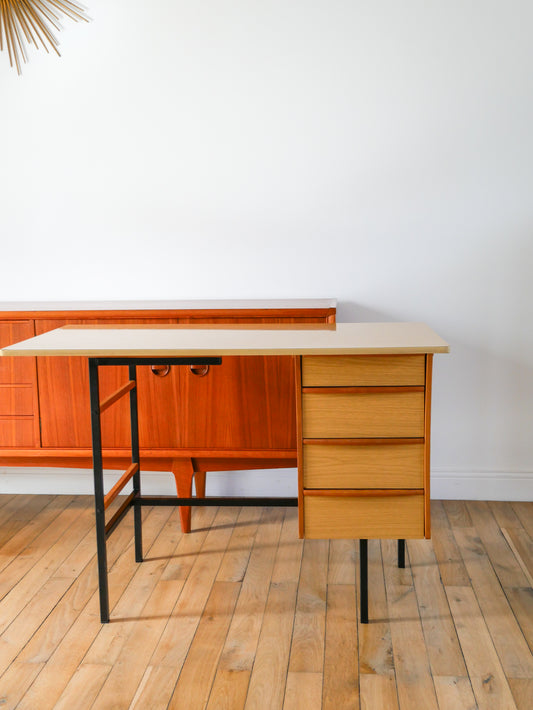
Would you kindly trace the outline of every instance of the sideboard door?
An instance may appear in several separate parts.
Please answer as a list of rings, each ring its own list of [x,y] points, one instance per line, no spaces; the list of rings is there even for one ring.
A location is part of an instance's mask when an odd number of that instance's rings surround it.
[[[139,421],[141,446],[158,448],[231,449],[296,449],[296,439],[294,369],[293,360],[290,356],[224,357],[221,365],[211,367],[205,372],[184,366],[172,367],[168,375],[153,374],[148,367],[139,368]]]

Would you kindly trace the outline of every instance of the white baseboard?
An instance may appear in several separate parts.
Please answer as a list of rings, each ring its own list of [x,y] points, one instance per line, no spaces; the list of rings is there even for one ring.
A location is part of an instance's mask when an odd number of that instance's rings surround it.
[[[517,470],[507,472],[490,470],[467,471],[435,468],[432,473],[431,494],[432,499],[533,501],[533,471]],[[92,471],[85,469],[74,469],[25,467],[21,468],[0,468],[0,493],[9,494],[93,494]],[[260,496],[297,496],[297,480],[295,468],[280,469],[222,472],[210,472],[207,477],[207,495]],[[143,471],[142,480],[142,492],[148,495],[174,495],[176,490],[172,473]],[[105,472],[105,489],[109,490],[118,477],[118,471]]]
[[[0,494],[71,494],[80,495],[93,493],[92,471],[83,469],[20,467],[22,468],[0,468]],[[296,469],[279,469],[221,472],[209,472],[207,476],[206,494],[216,496],[297,496],[297,482]],[[141,480],[142,492],[147,495],[176,495],[174,476],[169,472],[143,471]],[[104,485],[106,492],[119,479],[120,471],[104,471]],[[125,491],[131,490],[131,485]]]
[[[497,470],[483,470],[471,471],[433,468],[431,478],[431,499],[466,500],[533,501],[533,471],[518,469],[505,471]]]

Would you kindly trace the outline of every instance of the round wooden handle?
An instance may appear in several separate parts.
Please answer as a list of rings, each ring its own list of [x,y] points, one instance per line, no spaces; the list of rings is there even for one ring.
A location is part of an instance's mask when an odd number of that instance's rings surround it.
[[[168,375],[170,371],[170,365],[152,365],[151,370],[153,374],[159,377],[164,377]]]
[[[205,364],[207,365],[190,365],[190,369],[191,373],[197,376],[202,377],[206,375],[209,371],[209,365]]]

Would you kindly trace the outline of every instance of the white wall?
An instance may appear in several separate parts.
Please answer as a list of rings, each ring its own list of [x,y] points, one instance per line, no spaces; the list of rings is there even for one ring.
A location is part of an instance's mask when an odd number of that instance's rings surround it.
[[[66,21],[60,35],[62,59],[32,50],[22,78],[9,68],[7,53],[0,54],[0,225],[2,269],[0,300],[144,298],[337,297],[340,319],[424,320],[451,343],[452,355],[435,358],[433,465],[436,494],[464,497],[531,497],[533,486],[533,142],[532,42],[533,4],[529,0],[363,1],[353,0],[151,0],[87,0],[92,21],[89,25]]]

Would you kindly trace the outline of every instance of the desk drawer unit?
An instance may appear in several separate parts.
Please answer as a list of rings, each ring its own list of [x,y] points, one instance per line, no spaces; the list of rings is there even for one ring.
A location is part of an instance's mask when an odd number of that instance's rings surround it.
[[[431,373],[432,355],[401,355],[304,356],[297,361],[297,380],[300,384],[299,417],[299,460],[300,536],[310,538],[417,538],[430,536],[429,511],[429,444]]]

